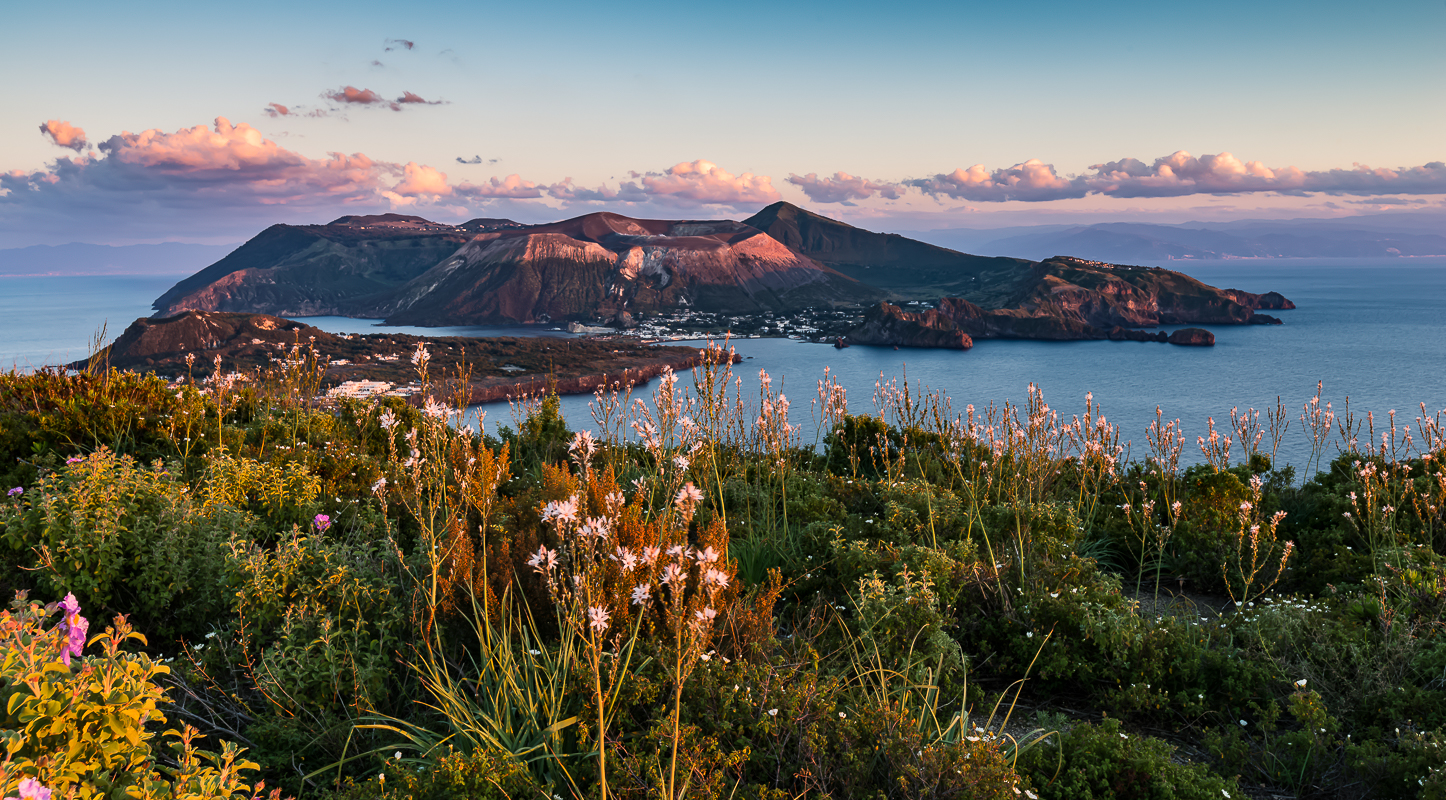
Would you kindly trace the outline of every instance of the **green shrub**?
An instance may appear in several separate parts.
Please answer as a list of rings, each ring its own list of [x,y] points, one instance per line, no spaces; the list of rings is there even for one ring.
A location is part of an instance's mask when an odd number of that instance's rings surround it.
[[[164,635],[196,635],[231,606],[225,578],[226,544],[233,531],[245,528],[247,522],[227,507],[201,508],[185,485],[158,462],[147,469],[128,456],[103,448],[85,458],[75,457],[61,469],[49,475],[22,496],[24,503],[0,505],[0,537],[8,564],[27,573],[37,590],[52,595],[73,591],[84,605],[113,611],[133,611],[139,627]]]
[[[1234,780],[1220,777],[1201,765],[1175,763],[1172,759],[1173,747],[1154,737],[1124,733],[1117,719],[1107,718],[1100,724],[1080,723],[1022,754],[1018,764],[1020,772],[1030,778],[1041,800],[1218,800],[1244,796]]]
[[[36,781],[59,796],[90,800],[105,798],[169,798],[175,800],[224,800],[255,796],[263,787],[249,785],[257,764],[241,759],[242,749],[223,741],[221,753],[205,753],[195,748],[196,731],[189,726],[156,734],[168,721],[160,711],[166,693],[154,680],[170,670],[145,655],[122,652],[122,646],[133,640],[146,643],[119,615],[105,632],[89,639],[100,644],[101,654],[82,657],[88,626],[73,595],[44,608],[19,593],[9,610],[0,615],[0,699],[5,709],[0,731],[7,757],[0,765],[0,795],[16,796],[23,781]],[[46,630],[46,620],[58,610],[62,620]]]

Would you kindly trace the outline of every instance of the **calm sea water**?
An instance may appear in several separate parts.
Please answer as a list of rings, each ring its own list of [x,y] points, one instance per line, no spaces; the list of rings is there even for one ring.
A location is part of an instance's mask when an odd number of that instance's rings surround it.
[[[878,378],[907,378],[911,386],[947,391],[956,410],[1024,399],[1030,382],[1040,386],[1048,403],[1067,417],[1082,412],[1087,391],[1142,454],[1145,430],[1159,404],[1168,419],[1180,419],[1191,444],[1206,430],[1206,417],[1225,423],[1232,407],[1267,409],[1281,397],[1295,419],[1320,380],[1338,411],[1347,395],[1353,410],[1383,418],[1389,409],[1413,421],[1423,401],[1432,415],[1446,407],[1446,258],[1363,261],[1341,259],[1199,262],[1182,268],[1207,283],[1258,292],[1277,290],[1297,303],[1298,309],[1279,313],[1283,326],[1213,326],[1218,342],[1214,348],[1189,348],[1151,343],[983,341],[965,352],[857,347],[841,350],[779,338],[735,341],[746,361],[735,370],[745,377],[745,397],[756,396],[758,369],[764,369],[784,385],[805,442],[815,439],[808,408],[825,365],[845,385],[854,412],[871,411],[874,386]],[[93,332],[108,319],[112,335],[149,310],[149,303],[174,281],[174,277],[0,279],[0,362],[24,367],[82,357]],[[512,328],[377,328],[372,320],[309,318],[306,322],[334,332],[399,332],[456,335],[514,335],[535,330]],[[1281,454],[1288,463],[1303,464],[1309,450],[1298,420],[1288,433]],[[563,410],[574,427],[591,425],[587,396],[563,397]],[[512,421],[506,403],[485,407],[488,427]]]

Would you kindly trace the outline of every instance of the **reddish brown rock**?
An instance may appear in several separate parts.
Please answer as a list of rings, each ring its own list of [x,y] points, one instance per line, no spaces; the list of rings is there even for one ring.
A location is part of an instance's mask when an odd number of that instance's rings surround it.
[[[1215,337],[1213,333],[1203,328],[1181,328],[1168,336],[1168,342],[1175,345],[1192,346],[1215,346]]]

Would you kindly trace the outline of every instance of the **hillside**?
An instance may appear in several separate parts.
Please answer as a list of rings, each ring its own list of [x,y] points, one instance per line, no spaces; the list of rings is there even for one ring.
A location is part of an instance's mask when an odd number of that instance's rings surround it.
[[[295,226],[280,224],[271,226],[217,262],[176,284],[153,303],[158,316],[168,316],[190,309],[302,316],[333,314],[351,316],[438,263],[479,231],[519,225],[509,220],[476,220],[457,227],[433,223],[420,217],[388,214],[342,217],[326,225]]]
[[[380,309],[392,323],[431,325],[612,319],[623,313],[654,313],[682,308],[708,312],[751,313],[873,301],[883,294],[794,251],[759,230],[734,221],[679,221],[634,219],[611,213],[596,213],[556,223],[480,234],[432,269],[397,290]]]
[[[745,220],[744,224],[760,229],[800,254],[819,261],[848,276],[885,291],[898,300],[931,300],[943,296],[964,296],[985,306],[1000,302],[1026,274],[1030,262],[1017,258],[986,257],[966,254],[894,234],[872,232],[815,214],[786,202],[778,202]]]

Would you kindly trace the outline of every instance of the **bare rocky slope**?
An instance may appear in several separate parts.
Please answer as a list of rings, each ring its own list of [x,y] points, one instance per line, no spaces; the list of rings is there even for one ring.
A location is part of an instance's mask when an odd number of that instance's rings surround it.
[[[557,223],[480,234],[435,267],[401,287],[378,310],[394,323],[436,325],[476,323],[615,319],[620,315],[688,309],[732,313],[783,311],[812,306],[868,302],[883,294],[792,250],[755,228],[733,221],[640,220],[609,213],[597,213]]]

